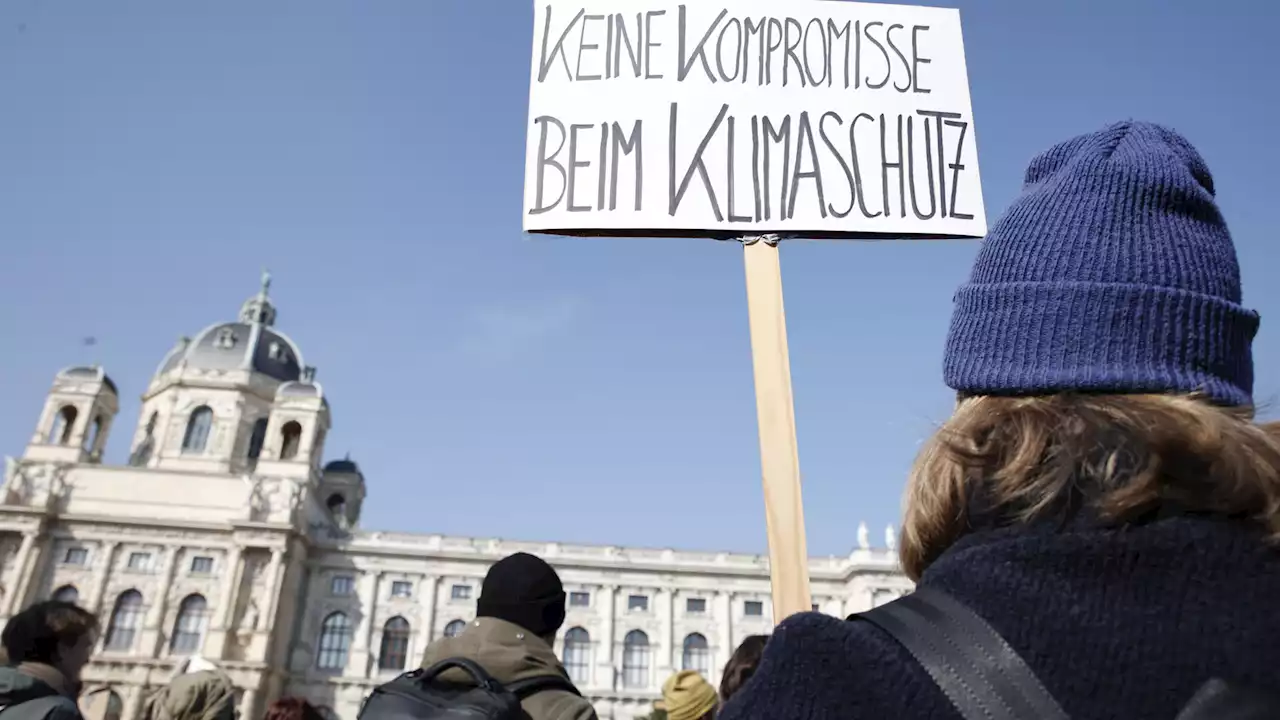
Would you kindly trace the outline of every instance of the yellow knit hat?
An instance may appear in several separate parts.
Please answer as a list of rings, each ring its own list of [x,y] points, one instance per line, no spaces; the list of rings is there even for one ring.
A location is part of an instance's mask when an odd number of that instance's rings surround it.
[[[663,700],[655,704],[655,708],[666,711],[668,720],[697,720],[715,708],[718,699],[717,692],[698,672],[686,670],[677,673],[668,678],[662,688]]]

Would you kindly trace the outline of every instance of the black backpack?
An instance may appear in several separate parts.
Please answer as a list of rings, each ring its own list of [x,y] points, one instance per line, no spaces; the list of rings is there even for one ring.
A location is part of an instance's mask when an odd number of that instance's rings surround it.
[[[554,676],[538,677],[504,684],[496,680],[477,663],[466,658],[451,658],[437,662],[429,668],[408,672],[376,688],[364,702],[358,715],[358,720],[527,720],[529,716],[521,707],[522,700],[538,692],[553,689],[580,695],[575,686],[566,679]],[[475,685],[440,682],[436,677],[449,668],[462,668],[472,677]]]
[[[933,588],[919,588],[913,593],[863,613],[852,615],[847,619],[869,621],[894,638],[919,662],[965,720],[1070,720],[1068,716],[1011,646],[975,612],[945,593]],[[1174,720],[1280,720],[1280,696],[1258,688],[1240,686],[1215,678],[1204,684]]]

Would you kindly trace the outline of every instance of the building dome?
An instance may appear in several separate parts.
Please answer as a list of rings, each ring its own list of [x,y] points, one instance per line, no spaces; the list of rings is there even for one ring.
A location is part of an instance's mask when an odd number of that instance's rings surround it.
[[[259,373],[283,382],[296,381],[303,377],[305,367],[300,350],[295,343],[282,333],[272,327],[276,318],[276,311],[268,296],[270,276],[264,273],[261,290],[242,305],[239,321],[217,323],[206,328],[192,339],[183,338],[166,356],[155,374],[160,375],[182,369],[209,371],[226,371],[247,370]]]
[[[324,466],[323,471],[326,473],[342,473],[359,474],[360,471],[356,462],[347,457],[342,459],[331,461]]]
[[[59,379],[101,382],[114,394],[118,396],[118,390],[113,380],[108,376],[102,368],[95,366],[78,366],[64,369],[57,374]]]

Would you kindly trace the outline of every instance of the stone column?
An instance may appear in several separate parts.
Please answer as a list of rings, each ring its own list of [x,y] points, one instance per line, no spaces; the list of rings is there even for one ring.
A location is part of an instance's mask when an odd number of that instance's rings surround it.
[[[714,682],[718,684],[723,667],[736,648],[733,644],[732,624],[733,620],[733,593],[725,591],[718,591],[715,598],[716,604],[714,616],[718,634],[716,652],[712,654],[712,674],[714,678]]]
[[[283,562],[284,550],[275,548],[272,552],[265,576],[267,597],[267,605],[263,619],[263,630],[268,631],[274,625],[279,605],[284,569]]]
[[[675,600],[673,590],[663,588],[658,591],[656,609],[659,615],[660,629],[658,643],[659,649],[656,666],[658,682],[663,682],[678,667],[676,658],[676,647],[674,637],[674,608]]]
[[[419,667],[426,648],[433,639],[433,632],[436,620],[436,601],[440,577],[432,575],[424,575],[419,577],[417,592],[420,599],[421,614],[411,637],[410,654],[405,664],[409,668]]]
[[[113,688],[121,692],[122,696],[122,706],[121,720],[135,720],[139,717],[144,693],[144,687],[137,685],[120,685]]]
[[[260,595],[258,602],[265,600],[265,606],[258,607],[259,612],[258,625],[253,631],[253,641],[248,649],[251,655],[244,659],[254,661],[269,662],[269,654],[271,650],[271,638],[278,621],[277,615],[280,595],[285,568],[283,564],[284,549],[273,549],[267,566],[263,575],[263,590],[266,595]]]
[[[171,546],[166,550],[163,560],[162,575],[163,579],[157,590],[158,596],[148,609],[144,621],[141,647],[150,649],[149,657],[159,657],[162,650],[164,638],[163,628],[169,603],[169,591],[172,586],[176,570],[178,546]]]
[[[256,718],[261,716],[256,709],[258,690],[255,688],[248,688],[243,691],[242,698],[240,704],[240,718]]]
[[[217,617],[216,628],[226,630],[232,618],[235,588],[239,584],[243,568],[243,549],[235,545],[228,553],[225,559],[224,576],[219,591],[218,605],[215,611]]]
[[[381,590],[385,573],[377,571],[372,580],[372,590],[365,603],[366,609],[366,615],[368,619],[364,644],[368,650],[370,661],[366,662],[364,677],[369,678],[374,676],[374,664],[373,659],[376,654],[372,650],[380,640],[379,625],[377,621],[377,610],[381,596]]]
[[[15,559],[13,573],[13,580],[10,593],[6,603],[5,614],[11,616],[22,609],[22,599],[30,583],[28,576],[28,568],[29,560],[36,538],[36,533],[32,531],[23,532],[21,543]]]
[[[94,586],[92,590],[90,610],[100,617],[103,609],[105,591],[114,563],[114,559],[119,546],[119,542],[102,543],[101,550],[100,570],[95,576]]]
[[[379,573],[365,572],[360,576],[357,586],[357,598],[360,604],[361,612],[358,624],[354,632],[351,651],[344,674],[357,677],[368,677],[370,650],[369,645],[372,616],[375,604],[373,597],[377,584]]]
[[[212,659],[222,659],[226,657],[230,625],[233,620],[236,595],[244,569],[244,549],[234,545],[229,551],[225,559],[224,578],[220,588],[217,604],[213,611],[215,615],[215,621],[205,648],[212,648]]]
[[[611,691],[616,690],[615,653],[615,619],[617,586],[600,586],[597,592],[597,605],[601,620],[602,631],[600,640],[599,651],[596,656],[596,665],[593,686]]]

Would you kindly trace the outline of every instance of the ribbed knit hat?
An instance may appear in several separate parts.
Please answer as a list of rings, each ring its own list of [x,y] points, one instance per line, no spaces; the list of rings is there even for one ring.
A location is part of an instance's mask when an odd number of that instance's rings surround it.
[[[1253,366],[1250,346],[1259,324],[1259,315],[1242,307],[1238,260],[1226,224],[1215,202],[1213,180],[1203,158],[1185,138],[1159,125],[1129,120],[1061,143],[1034,159],[1027,170],[1023,191],[982,242],[969,282],[958,290],[945,353],[944,378],[949,387],[965,393],[1026,396],[1067,391],[1114,393],[1202,392],[1218,403],[1233,406],[1252,405]]]
[[[562,626],[566,614],[565,603],[566,599],[561,580],[555,570],[542,559],[527,553],[516,553],[502,559],[492,566],[485,577],[477,604],[477,616],[498,618],[515,624],[540,636],[552,635]]]

